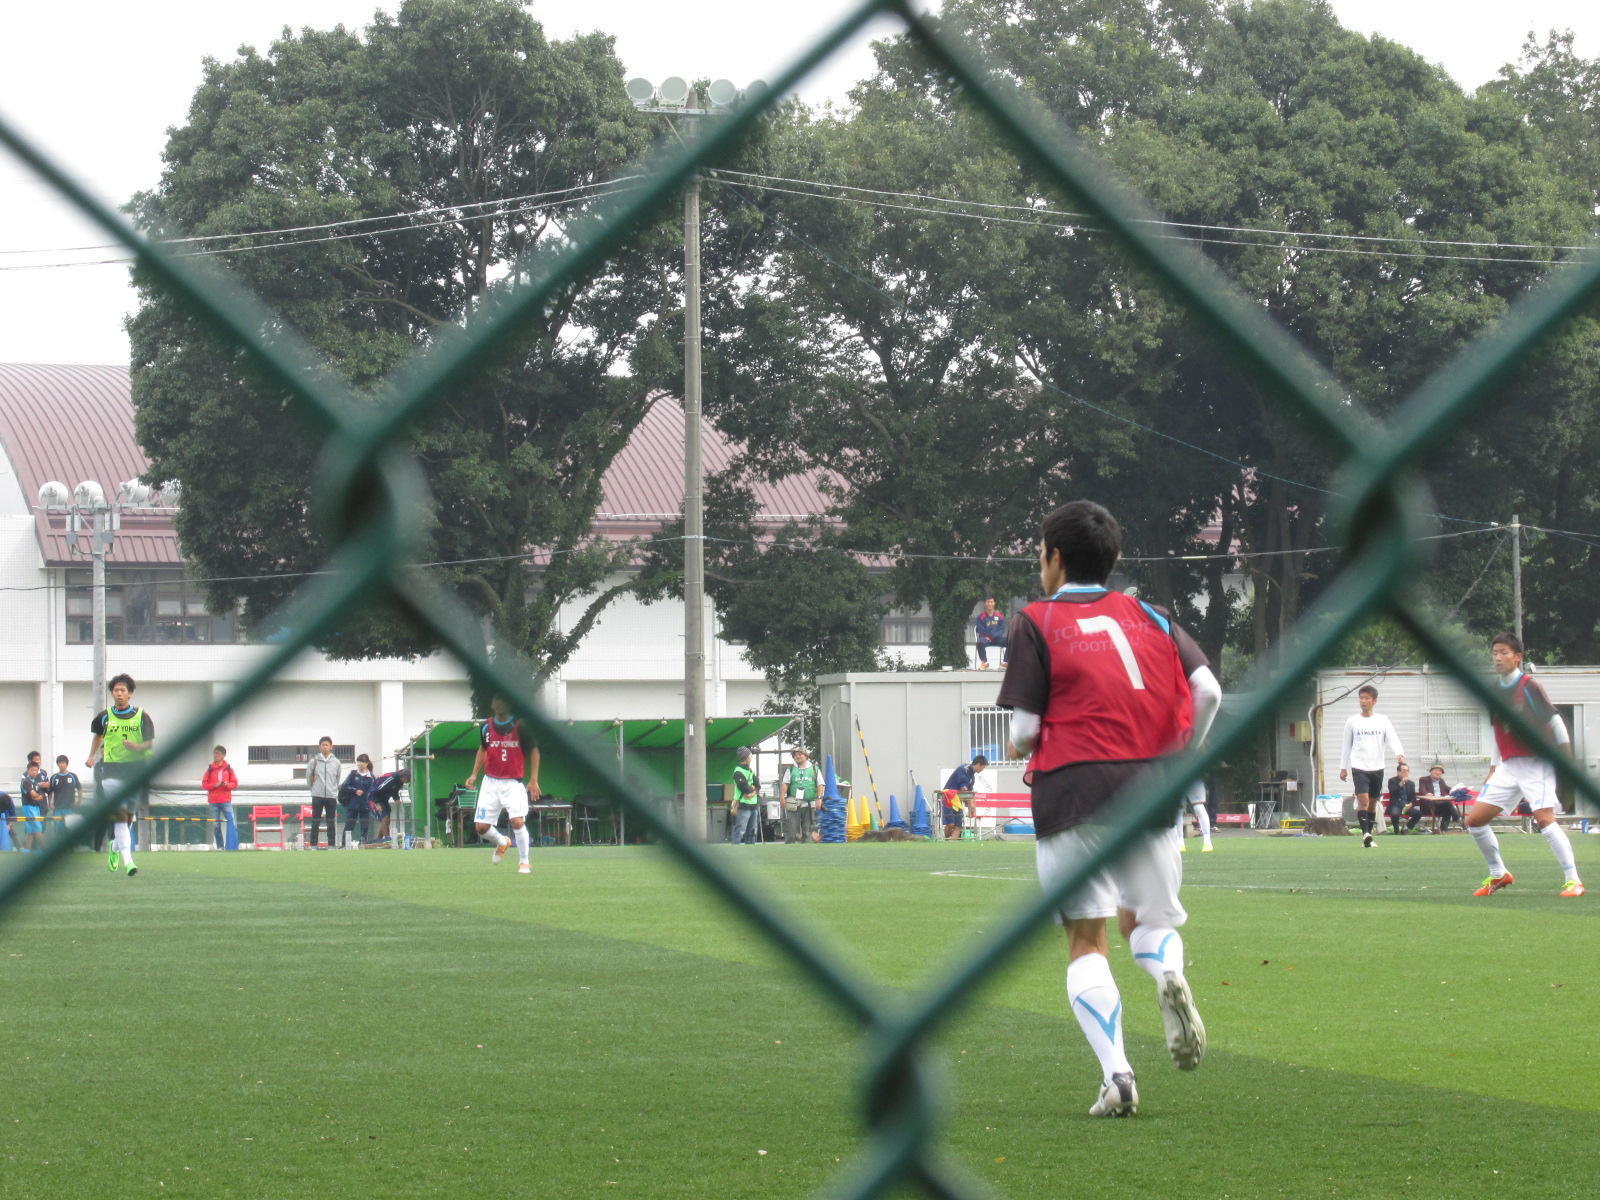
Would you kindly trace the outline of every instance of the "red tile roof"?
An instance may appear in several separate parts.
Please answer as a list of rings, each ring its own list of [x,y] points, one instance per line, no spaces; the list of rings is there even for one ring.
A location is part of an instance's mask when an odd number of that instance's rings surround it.
[[[149,467],[133,436],[133,411],[128,369],[117,366],[37,365],[0,364],[0,449],[8,456],[27,504],[35,507],[40,486],[51,479],[62,483],[70,490],[83,480],[97,480],[113,498],[120,483],[140,476]],[[122,528],[107,559],[110,564],[177,565],[182,561],[172,523],[166,516],[128,513],[123,515]],[[74,555],[65,517],[36,510],[36,531],[43,556],[50,565],[84,561],[83,555]]]
[[[40,485],[54,479],[71,489],[84,479],[98,480],[112,496],[121,482],[140,476],[149,466],[134,438],[129,372],[123,366],[0,365],[0,451],[8,454],[27,503],[34,505]],[[662,393],[605,476],[603,505],[594,522],[596,532],[615,539],[648,534],[681,512],[683,483],[683,410],[677,398]],[[108,562],[125,565],[179,565],[182,560],[171,519],[163,515],[127,513]],[[755,486],[759,520],[770,527],[805,519],[827,507],[818,473]],[[36,511],[36,527],[43,556],[52,565],[84,561],[72,553],[65,518]],[[727,467],[740,448],[706,422],[702,442],[706,473]]]

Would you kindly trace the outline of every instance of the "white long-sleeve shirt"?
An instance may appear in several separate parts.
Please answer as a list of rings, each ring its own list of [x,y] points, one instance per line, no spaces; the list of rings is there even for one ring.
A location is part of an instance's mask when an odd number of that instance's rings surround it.
[[[1348,718],[1344,728],[1340,770],[1357,769],[1367,771],[1380,771],[1386,769],[1389,751],[1397,758],[1404,758],[1404,751],[1395,729],[1388,716],[1376,713],[1366,717],[1358,713]]]

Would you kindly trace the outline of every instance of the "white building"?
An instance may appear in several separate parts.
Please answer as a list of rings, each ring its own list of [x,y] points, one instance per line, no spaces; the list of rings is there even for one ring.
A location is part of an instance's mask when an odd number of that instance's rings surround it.
[[[27,751],[40,749],[48,762],[65,752],[79,770],[90,743],[88,724],[105,699],[93,696],[89,561],[61,517],[37,509],[38,488],[47,481],[98,480],[109,493],[148,468],[134,438],[128,371],[120,366],[0,366],[0,760],[21,770]],[[333,662],[307,651],[242,710],[221,722],[167,776],[172,784],[199,779],[214,741],[225,744],[244,784],[283,782],[323,733],[348,753],[392,754],[430,720],[469,716],[466,676],[453,660]],[[108,676],[125,671],[138,681],[137,701],[151,711],[161,731],[174,731],[208,708],[264,651],[245,641],[234,616],[207,612],[201,587],[185,583],[181,555],[169,517],[128,513],[107,561]],[[612,605],[546,690],[547,706],[559,716],[603,718],[676,716],[682,714],[683,612],[681,602],[646,604],[627,596]],[[682,410],[672,398],[662,397],[608,474],[596,531],[618,537],[646,535],[681,511]],[[715,636],[715,615],[707,605],[707,711],[710,716],[742,714],[764,700],[766,684],[736,647]],[[778,523],[819,511],[824,499],[809,480],[758,488],[763,520]],[[708,425],[704,441],[708,471],[729,462],[735,449]],[[575,621],[582,609],[573,604],[562,619]]]

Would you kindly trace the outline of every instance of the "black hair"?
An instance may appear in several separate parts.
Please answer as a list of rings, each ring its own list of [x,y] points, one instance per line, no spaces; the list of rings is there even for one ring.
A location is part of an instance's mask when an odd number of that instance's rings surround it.
[[[1075,583],[1105,584],[1120,555],[1121,539],[1120,526],[1108,510],[1093,501],[1077,500],[1064,505],[1049,514],[1042,523],[1041,532],[1046,555],[1053,551],[1059,553],[1067,581]]]
[[[333,742],[332,736],[324,735],[319,738],[318,743],[319,747],[321,743],[326,742],[332,746]]]
[[[988,763],[986,756],[980,754],[975,756],[972,760],[972,765],[982,764],[986,766]]]
[[[1370,684],[1365,684],[1358,689],[1358,695],[1370,694],[1375,701],[1378,696],[1378,689],[1374,686]]]
[[[70,761],[67,755],[63,754],[57,756],[55,760],[57,764]]]
[[[1498,644],[1503,644],[1519,655],[1525,654],[1525,648],[1521,639],[1511,632],[1506,631],[1497,634],[1492,638],[1490,643],[1491,647]]]
[[[214,746],[213,752],[222,752],[225,756],[227,752],[225,746],[219,744]]]
[[[111,678],[107,684],[108,690],[115,688],[119,683],[125,685],[130,693],[136,690],[136,684],[133,678],[129,675],[125,673],[120,673]]]

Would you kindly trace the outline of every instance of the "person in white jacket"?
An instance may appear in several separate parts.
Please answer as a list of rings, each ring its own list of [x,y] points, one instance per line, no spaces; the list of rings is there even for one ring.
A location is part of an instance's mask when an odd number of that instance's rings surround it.
[[[1389,717],[1374,712],[1378,691],[1372,684],[1365,684],[1358,691],[1360,713],[1349,718],[1344,727],[1339,777],[1342,782],[1352,775],[1358,822],[1364,847],[1369,848],[1374,845],[1375,804],[1385,785],[1387,752],[1393,751],[1398,766],[1407,761],[1398,735]]]

